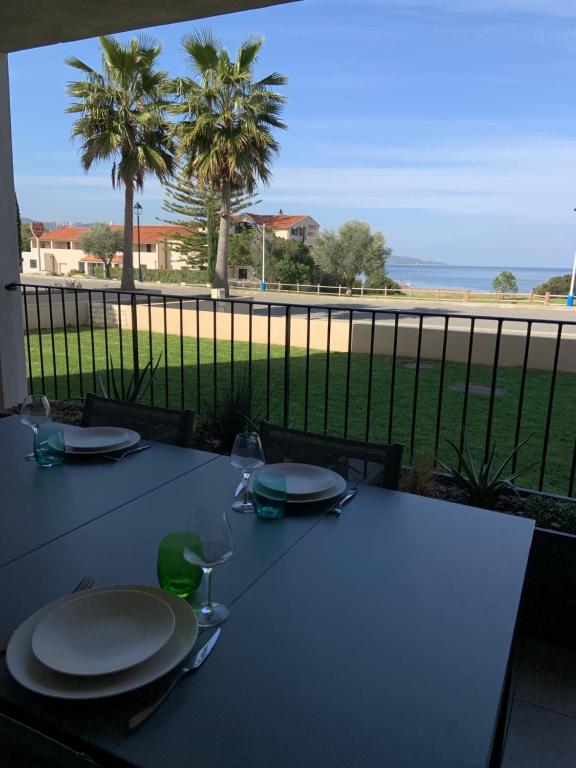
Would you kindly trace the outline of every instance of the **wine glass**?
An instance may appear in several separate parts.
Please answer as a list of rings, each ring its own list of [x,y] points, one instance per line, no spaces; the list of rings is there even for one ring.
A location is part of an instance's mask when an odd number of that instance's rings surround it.
[[[39,427],[50,419],[50,407],[47,398],[43,395],[28,395],[22,402],[20,413],[20,422],[28,426],[33,430],[34,436],[34,446],[38,440],[38,431]],[[34,460],[36,454],[32,453],[25,456],[26,460]]]
[[[207,586],[207,599],[201,604],[198,614],[198,623],[200,627],[213,627],[222,623],[229,617],[229,611],[226,606],[212,602],[211,594],[212,574],[213,567],[227,561],[233,554],[232,534],[225,512],[222,508],[214,506],[204,506],[194,510],[188,525],[188,533],[194,535],[196,543],[193,548],[189,546],[185,547],[183,554],[185,560],[190,564],[200,566],[206,578]]]
[[[259,435],[255,432],[245,432],[237,435],[235,439],[231,454],[230,461],[232,467],[243,472],[243,480],[244,490],[243,499],[235,501],[231,506],[235,511],[244,513],[253,511],[253,506],[248,497],[248,484],[251,473],[264,465],[264,453]]]

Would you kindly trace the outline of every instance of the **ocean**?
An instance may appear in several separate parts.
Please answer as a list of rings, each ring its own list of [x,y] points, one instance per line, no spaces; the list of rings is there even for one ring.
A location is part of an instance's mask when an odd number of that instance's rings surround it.
[[[476,291],[492,291],[492,280],[503,270],[509,270],[515,275],[520,293],[528,293],[536,286],[546,281],[553,276],[567,274],[571,271],[570,266],[538,268],[468,266],[400,265],[387,265],[386,270],[390,277],[400,283],[409,284],[416,288],[446,288]]]

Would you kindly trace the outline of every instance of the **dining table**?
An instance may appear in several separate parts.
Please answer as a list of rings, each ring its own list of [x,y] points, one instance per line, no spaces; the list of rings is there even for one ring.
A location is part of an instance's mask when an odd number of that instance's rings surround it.
[[[70,592],[83,576],[94,577],[96,585],[157,585],[156,560],[159,542],[166,533],[185,530],[192,509],[209,503],[227,509],[233,537],[233,558],[213,570],[214,598],[231,609],[213,652],[198,671],[183,678],[153,715],[134,731],[127,728],[130,717],[164,692],[178,670],[139,690],[97,701],[64,701],[29,692],[10,676],[4,658],[0,659],[0,739],[25,766],[178,766],[276,768],[374,768],[461,768],[498,765],[502,754],[515,627],[534,524],[528,519],[363,484],[338,516],[313,506],[273,521],[230,510],[239,476],[227,456],[160,444],[118,462],[70,463],[49,470],[23,460],[18,419],[0,419],[0,532],[0,645],[33,611]]]

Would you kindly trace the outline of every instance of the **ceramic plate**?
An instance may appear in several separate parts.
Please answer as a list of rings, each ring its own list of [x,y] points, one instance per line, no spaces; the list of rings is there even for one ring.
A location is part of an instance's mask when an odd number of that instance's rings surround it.
[[[112,427],[88,427],[75,430],[67,430],[65,433],[65,446],[75,452],[93,452],[108,451],[116,449],[124,445],[129,439],[129,435],[128,431],[122,428]]]
[[[134,590],[112,590],[101,592],[89,591],[55,608],[37,626],[32,637],[32,648],[37,658],[53,670],[72,675],[101,675],[125,670],[149,658],[168,642],[174,630],[175,621],[173,611],[167,603],[155,596]]]
[[[131,585],[127,586],[112,586],[92,589],[93,593],[116,590],[134,590],[155,596],[165,601],[173,611],[175,619],[175,628],[171,638],[162,649],[144,662],[125,671],[109,675],[82,677],[61,674],[52,670],[41,663],[34,654],[31,643],[33,633],[40,621],[58,606],[74,599],[78,595],[66,596],[42,608],[24,621],[13,634],[6,652],[7,667],[12,676],[23,686],[32,691],[46,696],[64,699],[86,700],[103,698],[135,690],[156,680],[169,672],[191,652],[197,637],[198,629],[196,617],[190,604],[181,598],[155,587]]]
[[[259,472],[259,476],[264,476],[269,472],[283,475],[286,479],[287,491],[288,497],[307,496],[324,492],[331,488],[334,484],[334,477],[335,473],[330,470],[318,466],[298,463],[279,463],[277,464],[268,465]]]
[[[137,444],[141,439],[139,434],[132,430],[124,428],[71,428],[69,427],[64,430],[65,444],[65,452],[69,454],[82,455],[90,455],[94,454],[107,453],[129,448]],[[101,438],[95,438],[92,442],[92,448],[83,447],[77,448],[76,445],[82,443],[85,447],[88,441],[85,435],[81,434],[90,430],[105,430],[108,432],[112,430],[117,433],[122,433],[122,441],[118,442],[118,434],[114,441],[102,439],[102,443],[107,441],[108,447],[97,446],[97,441]]]
[[[326,490],[315,494],[287,497],[287,504],[308,504],[326,502],[337,498],[345,492],[347,487],[347,481],[341,476],[335,472],[332,472],[333,478],[333,485]]]

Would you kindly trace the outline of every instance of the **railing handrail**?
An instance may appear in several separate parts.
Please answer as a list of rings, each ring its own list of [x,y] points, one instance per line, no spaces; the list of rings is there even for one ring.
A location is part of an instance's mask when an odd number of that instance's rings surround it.
[[[319,312],[329,310],[355,314],[388,315],[400,317],[431,318],[456,318],[468,320],[480,320],[507,323],[515,322],[532,325],[576,326],[576,319],[529,318],[508,315],[504,316],[485,314],[471,314],[459,312],[457,314],[429,309],[422,311],[407,308],[398,309],[390,307],[375,308],[371,307],[354,307],[350,305],[326,303],[317,304],[300,302],[272,301],[266,298],[242,297],[213,298],[208,295],[189,295],[160,293],[149,290],[141,291],[123,290],[119,287],[113,288],[103,288],[57,286],[21,282],[7,284],[4,289],[13,290],[20,288],[28,288],[48,291],[111,294],[116,296],[157,297],[163,300],[186,301],[269,306],[281,308],[310,309]]]

